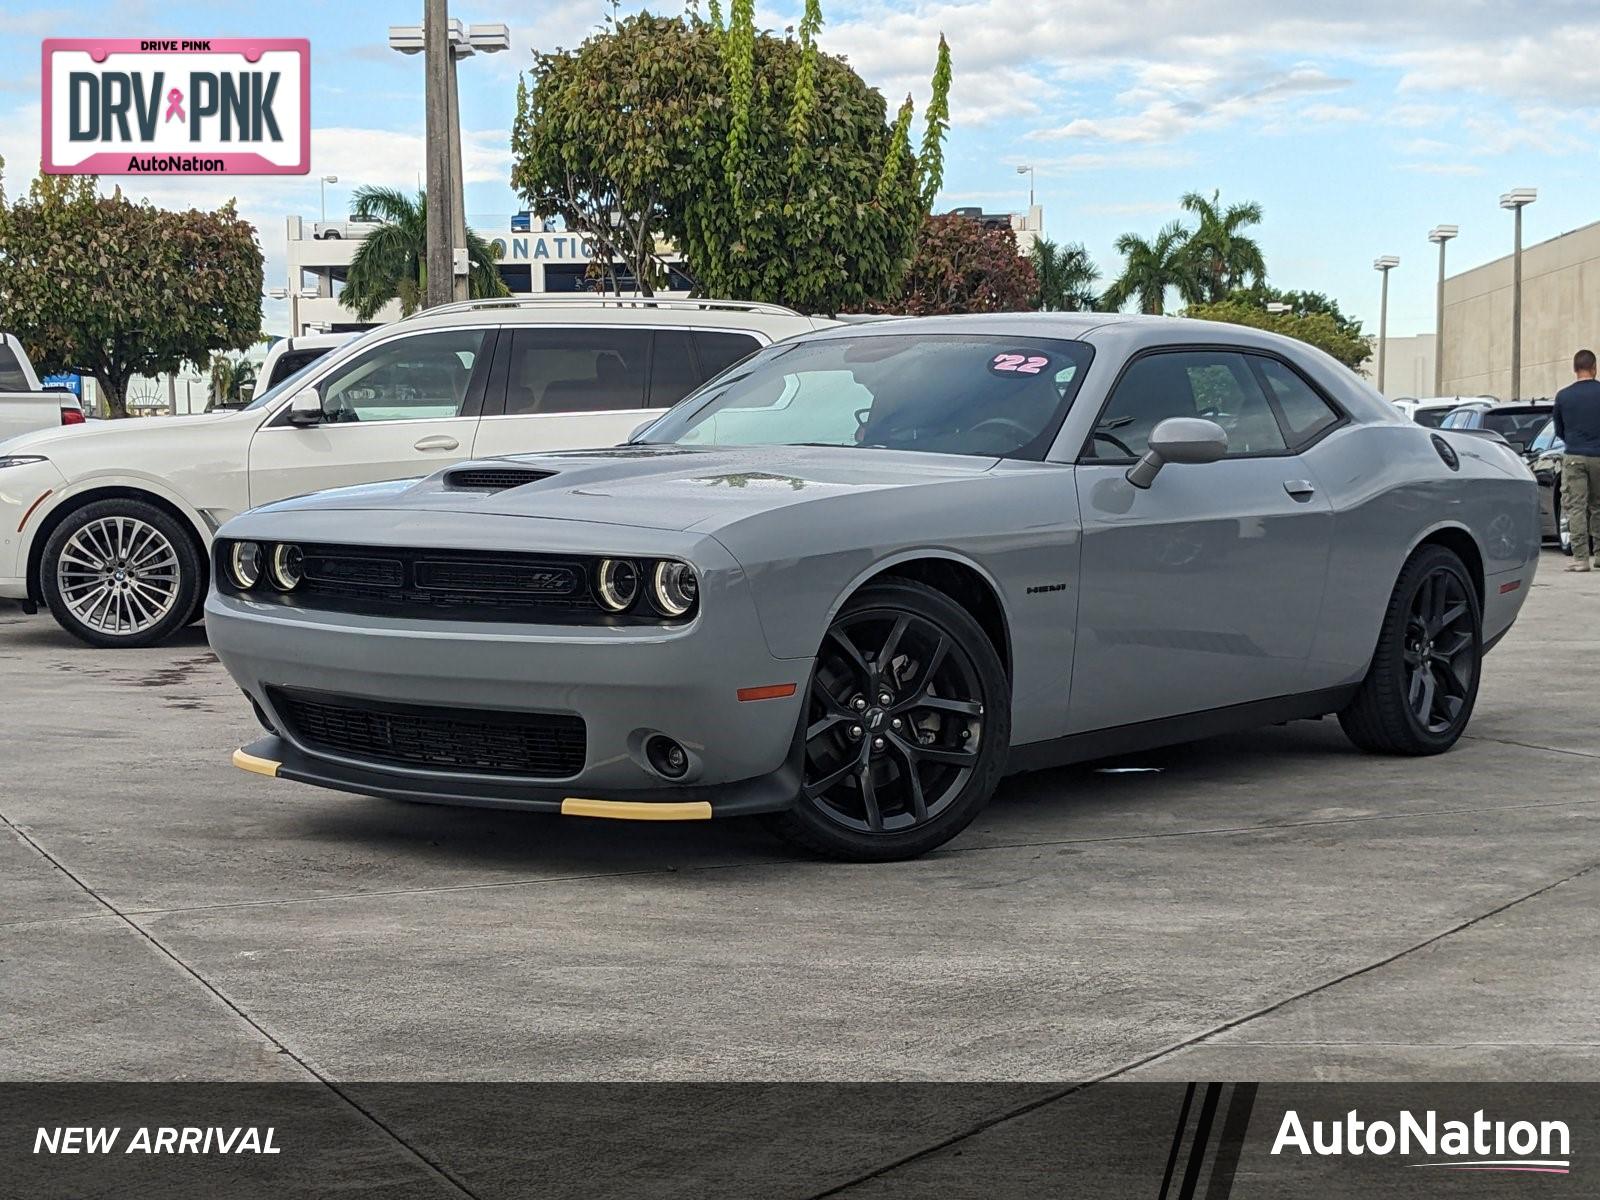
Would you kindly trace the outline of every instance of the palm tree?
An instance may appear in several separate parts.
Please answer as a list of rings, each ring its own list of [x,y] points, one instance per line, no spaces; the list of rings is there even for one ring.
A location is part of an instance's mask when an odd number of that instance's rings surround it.
[[[1262,252],[1257,242],[1241,231],[1262,221],[1262,209],[1258,202],[1249,202],[1222,206],[1218,189],[1208,198],[1193,191],[1182,196],[1182,207],[1198,217],[1198,226],[1189,239],[1190,251],[1194,256],[1200,291],[1199,300],[1214,302],[1224,300],[1236,288],[1245,286],[1247,279],[1259,285],[1265,278],[1266,271]]]
[[[1161,229],[1152,242],[1132,233],[1125,233],[1116,239],[1115,248],[1125,258],[1123,271],[1101,298],[1102,305],[1109,310],[1121,309],[1130,299],[1137,299],[1139,312],[1157,315],[1164,313],[1166,294],[1169,288],[1176,288],[1185,301],[1195,300],[1197,289],[1192,257],[1187,248],[1189,234],[1179,222],[1173,221]]]
[[[1029,257],[1036,275],[1039,308],[1044,311],[1093,311],[1097,302],[1093,287],[1101,274],[1080,243],[1070,243],[1064,246],[1042,238],[1035,241]]]
[[[419,193],[414,200],[395,188],[367,186],[356,189],[352,197],[351,220],[380,223],[379,227],[362,240],[351,261],[341,299],[362,320],[369,320],[390,300],[399,300],[404,315],[409,315],[421,307],[426,294],[427,220],[425,193]],[[496,255],[489,243],[469,229],[466,236],[469,261],[469,294],[474,298],[509,295],[494,265]]]
[[[212,354],[209,366],[209,378],[211,398],[208,408],[226,407],[238,404],[243,401],[242,390],[256,382],[257,364],[248,358],[240,357],[231,359],[222,354]]]

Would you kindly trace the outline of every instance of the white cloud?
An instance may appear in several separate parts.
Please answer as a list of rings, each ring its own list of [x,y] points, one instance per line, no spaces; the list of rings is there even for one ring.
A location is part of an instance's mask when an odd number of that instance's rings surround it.
[[[1398,169],[1407,172],[1443,176],[1475,176],[1484,174],[1484,168],[1480,165],[1467,163],[1427,162],[1402,163]]]

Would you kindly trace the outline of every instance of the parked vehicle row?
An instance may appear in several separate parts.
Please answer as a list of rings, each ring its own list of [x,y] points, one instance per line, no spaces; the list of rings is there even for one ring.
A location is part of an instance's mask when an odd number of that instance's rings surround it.
[[[0,595],[32,608],[46,604],[63,628],[95,646],[153,645],[200,616],[206,589],[205,557],[218,526],[241,511],[270,501],[342,485],[414,477],[472,456],[617,444],[639,425],[751,351],[823,323],[768,304],[563,297],[547,301],[472,301],[395,323],[334,347],[298,338],[285,343],[273,368],[315,351],[316,359],[263,391],[244,410],[26,435],[0,448]]]
[[[17,436],[37,430],[84,424],[85,418],[80,402],[71,391],[42,388],[28,355],[16,337],[0,331],[0,443]]]
[[[863,861],[904,858],[940,845],[974,820],[1003,774],[1329,712],[1364,750],[1416,755],[1448,750],[1471,718],[1485,652],[1511,627],[1533,578],[1540,546],[1535,482],[1499,437],[1417,427],[1344,367],[1300,342],[1237,326],[1141,317],[1025,313],[836,326],[765,347],[615,448],[471,460],[416,480],[345,488],[256,507],[219,530],[205,615],[212,647],[250,698],[266,734],[234,756],[243,769],[345,791],[432,802],[656,821],[762,813],[786,837],[817,852]],[[418,337],[462,340],[461,313],[438,310],[410,323]],[[324,425],[339,411],[326,387],[319,407],[291,398]]]

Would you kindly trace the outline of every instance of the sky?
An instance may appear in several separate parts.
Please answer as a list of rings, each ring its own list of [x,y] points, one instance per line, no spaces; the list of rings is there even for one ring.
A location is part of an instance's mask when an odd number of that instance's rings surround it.
[[[1149,237],[1180,212],[1182,193],[1220,189],[1222,201],[1257,200],[1265,211],[1258,235],[1274,286],[1326,291],[1375,330],[1379,292],[1374,256],[1399,255],[1390,290],[1390,336],[1432,332],[1437,251],[1425,238],[1432,225],[1458,223],[1462,233],[1448,248],[1452,272],[1510,252],[1512,223],[1497,197],[1514,186],[1537,186],[1540,200],[1523,213],[1528,244],[1600,219],[1595,146],[1600,142],[1600,36],[1592,0],[990,0],[824,0],[823,49],[843,56],[895,106],[909,92],[922,109],[941,31],[951,43],[954,74],[945,184],[935,209],[969,204],[1004,212],[1026,206],[1028,181],[1015,167],[1034,165],[1047,237],[1085,245],[1109,282],[1120,268],[1114,240],[1127,230]],[[421,4],[315,0],[79,3],[8,0],[0,15],[0,146],[8,194],[20,191],[39,164],[40,38],[96,35],[139,37],[306,36],[312,44],[312,174],[306,177],[105,179],[168,207],[212,207],[232,196],[256,226],[267,258],[267,287],[285,285],[284,217],[319,215],[318,175],[339,176],[326,190],[329,217],[341,214],[356,184],[415,187],[423,166],[422,61],[387,49],[387,25],[420,20]],[[524,0],[516,5],[453,3],[450,15],[469,22],[504,21],[512,27],[512,51],[464,61],[459,74],[468,213],[475,223],[522,207],[508,185],[516,79],[535,51],[574,46],[594,31],[607,8],[597,0]],[[758,23],[779,32],[798,18],[798,0],[758,0]],[[264,301],[268,332],[287,328],[283,302]]]

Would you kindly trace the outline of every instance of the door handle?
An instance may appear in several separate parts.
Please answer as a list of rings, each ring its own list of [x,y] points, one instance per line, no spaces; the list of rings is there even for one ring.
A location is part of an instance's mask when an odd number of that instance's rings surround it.
[[[459,445],[457,440],[447,435],[433,435],[421,439],[414,443],[414,449],[421,451],[449,451],[457,449]]]
[[[1294,499],[1301,502],[1309,501],[1315,493],[1315,486],[1307,480],[1287,480],[1283,485],[1287,494]]]

